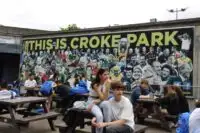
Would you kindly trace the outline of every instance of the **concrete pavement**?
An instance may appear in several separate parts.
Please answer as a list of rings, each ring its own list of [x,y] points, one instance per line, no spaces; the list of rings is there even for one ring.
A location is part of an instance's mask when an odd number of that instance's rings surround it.
[[[57,129],[57,131],[51,131],[50,126],[49,128],[48,121],[46,120],[40,120],[42,121],[38,121],[30,123],[28,128],[21,128],[21,133],[59,133]],[[15,130],[12,126],[8,124],[0,123],[0,133],[15,133]],[[150,124],[149,128],[146,133],[170,133],[168,132],[167,132],[159,128],[159,125],[154,125],[156,124],[152,125]],[[90,131],[90,127],[86,127],[85,129],[81,131],[77,131],[77,133],[89,133]],[[172,132],[175,133],[175,131]]]

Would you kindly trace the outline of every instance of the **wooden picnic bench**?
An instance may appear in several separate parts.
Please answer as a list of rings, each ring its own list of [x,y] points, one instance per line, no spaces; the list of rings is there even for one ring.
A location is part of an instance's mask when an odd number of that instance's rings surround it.
[[[88,93],[84,94],[77,94],[72,96],[68,96],[65,98],[61,97],[58,95],[53,96],[53,97],[52,101],[56,102],[56,108],[60,109],[60,113],[64,113],[65,110],[72,107],[74,102],[77,101],[82,101],[87,100],[87,99],[89,95]]]
[[[40,88],[39,86],[31,88],[25,87],[26,86],[23,87],[26,92],[25,96],[39,96],[39,92]]]
[[[69,113],[70,110],[72,112],[69,114],[68,115],[72,118],[73,118],[73,122],[71,124],[70,120],[68,121],[69,125],[65,125],[67,124],[63,121],[58,121],[56,124],[55,122],[55,126],[59,128],[60,133],[66,133],[70,132],[71,133],[75,133],[76,126],[77,128],[79,125],[82,130],[85,126],[85,124],[87,125],[91,125],[91,119],[95,116],[90,112],[87,111],[87,110],[72,108],[68,110],[68,114]],[[145,132],[147,128],[147,126],[137,124],[135,125],[135,129],[134,133],[145,133]],[[91,132],[94,133],[95,133],[95,128],[91,126]],[[65,118],[64,116],[64,120],[66,121]],[[85,120],[86,119],[88,120]]]
[[[172,122],[176,123],[178,119],[178,116],[167,114],[163,114],[161,111],[159,103],[154,99],[152,98],[149,98],[145,99],[138,99],[136,104],[134,108],[134,113],[136,121],[136,122],[141,124],[144,123],[144,119],[148,118],[152,119],[156,119],[161,121],[160,125],[165,129],[170,130],[171,130],[169,126],[168,126],[169,121],[174,121]]]
[[[68,127],[65,122],[61,121],[57,121],[57,123],[55,123],[55,125],[59,130],[60,133],[67,133],[67,129]],[[134,133],[145,133],[145,131],[146,131],[148,127],[144,125],[136,124],[135,123],[135,128]],[[93,130],[92,133],[95,133],[95,130]]]
[[[29,124],[29,122],[45,119],[47,119],[52,130],[55,130],[54,124],[53,122],[59,114],[60,113],[52,112],[48,112],[46,105],[46,98],[42,97],[19,97],[19,98],[3,100],[0,100],[0,104],[2,104],[7,107],[9,112],[8,114],[4,114],[0,115],[0,120],[1,122],[10,123],[16,128],[16,133],[20,133],[20,126],[27,125]],[[17,113],[13,107],[17,107],[15,106],[22,104],[26,104],[24,103],[35,104],[41,104],[44,111],[45,112],[39,113],[35,112],[32,112],[32,106],[29,106],[26,110],[22,110],[21,113]]]

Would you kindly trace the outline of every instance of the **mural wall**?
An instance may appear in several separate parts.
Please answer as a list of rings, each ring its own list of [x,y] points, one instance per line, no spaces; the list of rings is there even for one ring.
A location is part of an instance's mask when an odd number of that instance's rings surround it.
[[[45,75],[50,75],[55,72],[59,72],[59,79],[65,82],[76,74],[86,73],[89,80],[92,80],[99,68],[104,68],[109,69],[111,78],[114,80],[120,80],[127,86],[126,91],[132,91],[141,79],[147,79],[152,86],[158,93],[162,93],[163,85],[170,84],[176,84],[182,87],[185,95],[192,95],[192,82],[193,60],[193,27],[189,28],[183,28],[163,29],[147,31],[142,31],[123,33],[114,33],[94,35],[50,38],[26,40],[23,41],[24,49],[21,62],[21,79],[23,80],[28,72],[34,73],[38,78],[39,83]]]

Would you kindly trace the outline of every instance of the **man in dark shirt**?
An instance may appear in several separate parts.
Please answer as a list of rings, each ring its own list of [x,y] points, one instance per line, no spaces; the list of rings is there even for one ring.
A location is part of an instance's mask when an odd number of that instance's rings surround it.
[[[133,91],[131,95],[131,101],[133,105],[137,102],[137,99],[142,98],[149,98],[150,97],[149,94],[149,85],[147,80],[141,80],[140,86],[136,86],[136,87]]]
[[[58,96],[62,98],[65,98],[69,96],[70,87],[64,84],[63,84],[60,80],[56,82],[57,86],[56,90],[55,91]]]
[[[70,86],[64,84],[60,81],[58,81],[56,82],[57,86],[55,90],[55,92],[59,98],[60,97],[62,99],[61,102],[58,103],[58,106],[62,107],[60,108],[64,108],[67,107],[69,104],[70,95],[69,97]]]

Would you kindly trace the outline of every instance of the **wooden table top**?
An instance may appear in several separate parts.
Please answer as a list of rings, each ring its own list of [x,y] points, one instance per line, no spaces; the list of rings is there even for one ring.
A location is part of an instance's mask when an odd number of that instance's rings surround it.
[[[151,103],[155,103],[157,101],[153,98],[141,98],[136,101],[138,102],[144,102],[142,103],[146,102]]]
[[[32,103],[39,102],[43,102],[47,100],[47,98],[43,97],[17,97],[13,99],[8,99],[0,100],[0,104],[14,105],[26,103]]]

